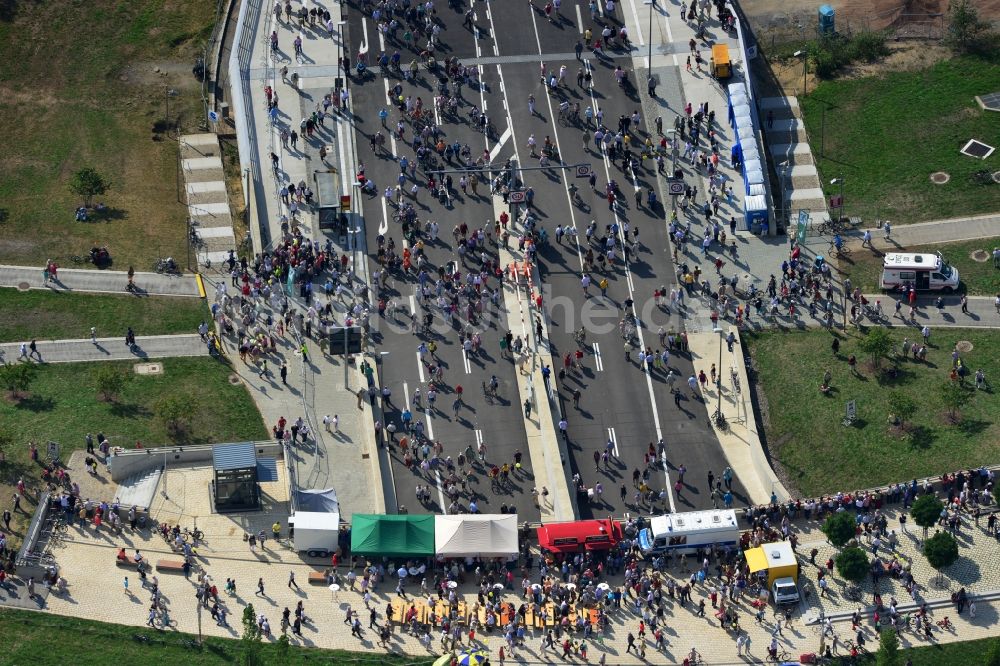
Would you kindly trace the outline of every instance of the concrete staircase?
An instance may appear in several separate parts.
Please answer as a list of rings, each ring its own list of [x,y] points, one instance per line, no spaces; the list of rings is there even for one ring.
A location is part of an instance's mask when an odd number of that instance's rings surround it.
[[[210,264],[217,265],[227,258],[230,250],[235,250],[235,239],[221,156],[221,149],[216,135],[211,133],[185,135],[180,137],[181,165],[185,179],[185,188],[189,210],[189,216],[196,224],[195,228],[203,242],[196,252],[200,266]]]
[[[790,220],[793,225],[800,209],[810,210],[811,225],[818,225],[828,219],[827,203],[814,162],[796,97],[771,97],[762,99],[760,103],[761,116],[767,118],[769,113],[773,113],[773,123],[766,130],[766,140],[780,180],[782,207],[788,211]]]
[[[161,468],[157,467],[148,471],[136,474],[124,480],[118,487],[115,495],[123,507],[136,506],[148,508],[151,504],[156,492],[162,473]]]

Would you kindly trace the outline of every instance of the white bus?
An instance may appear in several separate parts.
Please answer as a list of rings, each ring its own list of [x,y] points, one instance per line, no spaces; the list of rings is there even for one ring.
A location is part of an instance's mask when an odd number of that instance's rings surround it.
[[[950,292],[958,289],[960,282],[958,270],[946,262],[941,254],[891,253],[887,253],[884,257],[880,287],[884,290],[899,291],[913,287],[918,291],[941,291]]]
[[[648,527],[641,530],[638,536],[640,548],[645,555],[660,554],[670,551],[678,554],[695,552],[698,548],[715,544],[720,547],[727,545],[737,546],[739,542],[740,534],[735,510],[708,510],[702,511],[668,514],[651,518]]]

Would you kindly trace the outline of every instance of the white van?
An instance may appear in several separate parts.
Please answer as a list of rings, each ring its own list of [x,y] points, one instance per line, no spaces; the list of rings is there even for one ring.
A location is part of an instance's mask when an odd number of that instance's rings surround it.
[[[670,551],[678,554],[695,552],[698,548],[715,544],[719,547],[728,545],[735,546],[739,544],[740,534],[735,510],[713,510],[668,514],[651,518],[649,526],[639,532],[638,539],[640,548],[644,555],[661,554]]]
[[[883,290],[898,291],[914,286],[917,291],[941,291],[950,292],[958,289],[960,282],[958,270],[946,262],[940,252],[935,254],[899,253],[887,253],[883,260],[883,270],[879,285]]]

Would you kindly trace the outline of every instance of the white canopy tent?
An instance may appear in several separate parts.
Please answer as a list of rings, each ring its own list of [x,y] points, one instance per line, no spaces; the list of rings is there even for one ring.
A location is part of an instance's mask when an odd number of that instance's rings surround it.
[[[486,557],[500,557],[518,553],[518,539],[517,516],[506,514],[472,514],[470,515],[439,515],[435,517],[435,553],[440,556],[451,557],[479,556]]]

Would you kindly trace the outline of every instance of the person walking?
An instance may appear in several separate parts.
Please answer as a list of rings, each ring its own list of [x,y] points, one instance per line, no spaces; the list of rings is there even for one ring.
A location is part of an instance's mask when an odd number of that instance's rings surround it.
[[[264,583],[261,576],[258,580],[256,596],[266,597]]]
[[[296,590],[302,589],[298,585],[296,581],[294,571],[289,571],[288,587],[291,588],[294,586]]]

